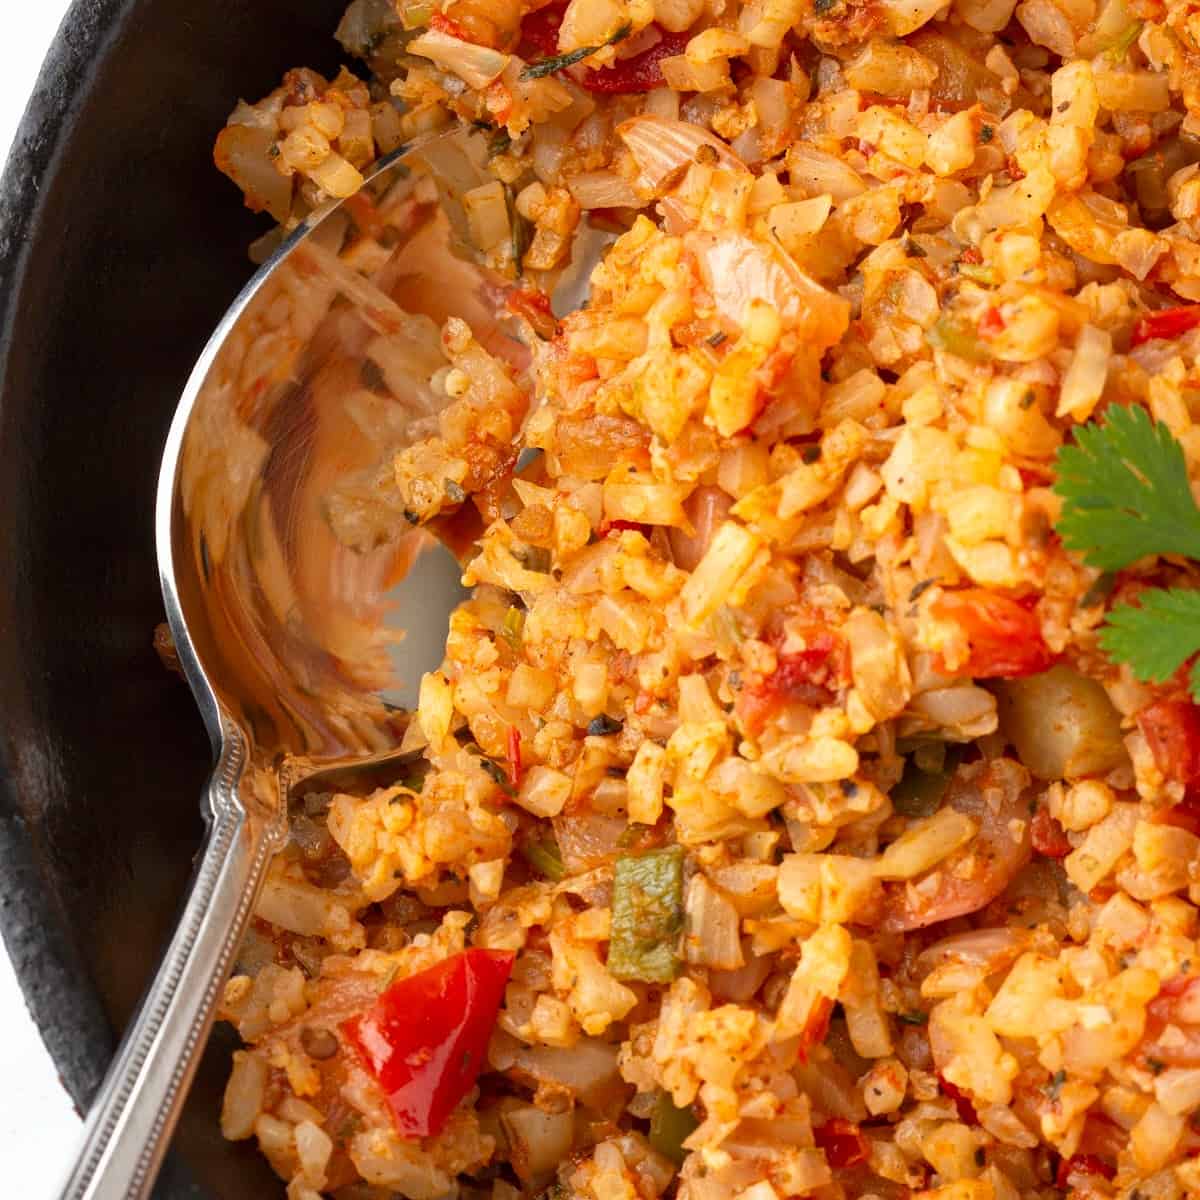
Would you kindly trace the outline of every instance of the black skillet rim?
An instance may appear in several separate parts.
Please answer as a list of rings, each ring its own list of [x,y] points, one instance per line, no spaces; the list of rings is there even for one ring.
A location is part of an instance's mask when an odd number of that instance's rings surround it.
[[[98,1086],[113,1048],[113,1038],[93,986],[40,869],[34,844],[5,755],[12,750],[0,739],[0,929],[28,1009],[75,1108],[83,1108]],[[29,265],[29,253],[41,219],[43,184],[53,173],[88,94],[96,66],[103,58],[105,43],[131,14],[136,0],[74,0],[55,35],[22,118],[0,180],[0,406],[4,403],[9,358]],[[20,688],[20,680],[0,679],[0,689]]]

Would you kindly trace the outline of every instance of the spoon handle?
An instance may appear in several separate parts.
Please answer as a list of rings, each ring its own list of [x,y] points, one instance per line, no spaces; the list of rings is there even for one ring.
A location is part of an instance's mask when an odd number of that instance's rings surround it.
[[[277,841],[271,824],[247,813],[231,785],[240,772],[232,757],[241,757],[227,744],[208,790],[210,817],[206,839],[181,917],[155,977],[123,1039],[91,1108],[77,1160],[60,1194],[62,1200],[142,1200],[149,1196],[207,1039],[217,1005]]]

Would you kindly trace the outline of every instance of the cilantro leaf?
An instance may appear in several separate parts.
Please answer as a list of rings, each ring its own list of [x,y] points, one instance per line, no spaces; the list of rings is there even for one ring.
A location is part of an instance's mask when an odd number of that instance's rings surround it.
[[[1194,655],[1200,653],[1200,591],[1181,588],[1148,589],[1139,596],[1137,605],[1121,604],[1113,609],[1099,635],[1100,645],[1112,659],[1127,664],[1141,682],[1162,682],[1168,679]],[[1200,702],[1200,660],[1190,670],[1189,685],[1193,698]]]
[[[1058,452],[1055,490],[1065,503],[1057,527],[1066,548],[1080,552],[1087,563],[1105,570],[1118,570],[1149,554],[1174,554],[1200,560],[1200,513],[1191,491],[1182,447],[1164,424],[1154,422],[1143,407],[1134,405],[1110,407],[1103,425],[1089,424],[1077,428],[1075,445],[1062,447]]]

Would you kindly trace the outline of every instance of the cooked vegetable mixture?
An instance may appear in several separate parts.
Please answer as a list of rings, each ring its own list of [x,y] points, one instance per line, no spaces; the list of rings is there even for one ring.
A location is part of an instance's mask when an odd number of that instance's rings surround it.
[[[370,794],[308,795],[292,815],[293,842],[275,863],[223,1011],[242,1036],[221,1118],[227,1138],[255,1139],[296,1199],[839,1200],[1200,1197],[1200,8],[1181,0],[353,0],[338,33],[358,72],[292,71],[264,101],[240,104],[217,139],[216,162],[284,232],[327,198],[354,196],[377,158],[425,134],[458,129],[420,152],[464,252],[490,271],[528,354],[497,359],[461,319],[445,324],[429,384],[443,403],[437,429],[384,464],[374,521],[358,511],[347,542],[370,546],[412,528],[473,530],[441,668],[424,677],[393,784]],[[555,315],[549,299],[582,251],[610,241],[582,309]]]

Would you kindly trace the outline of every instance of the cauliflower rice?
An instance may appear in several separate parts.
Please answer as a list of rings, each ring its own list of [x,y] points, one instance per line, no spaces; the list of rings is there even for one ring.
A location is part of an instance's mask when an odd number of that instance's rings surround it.
[[[1157,585],[1197,586],[1196,563],[1154,554],[1108,576],[1062,545],[1054,457],[1078,426],[1120,406],[1141,406],[1178,441],[1191,478],[1200,479],[1200,333],[1185,321],[1167,337],[1161,311],[1200,297],[1200,10],[1183,0],[714,0],[353,0],[338,33],[366,76],[295,70],[262,102],[239,105],[217,140],[216,161],[284,231],[327,198],[354,195],[377,157],[456,122],[471,133],[425,161],[465,246],[500,279],[531,354],[524,370],[490,355],[461,320],[446,323],[432,386],[444,402],[436,433],[403,450],[382,476],[378,538],[475,510],[481,531],[463,566],[472,597],[451,616],[442,668],[424,677],[405,741],[413,762],[373,794],[310,795],[292,815],[293,842],[272,866],[254,931],[222,1009],[242,1036],[220,1119],[226,1138],[255,1140],[296,1199],[785,1200],[789,1197],[972,1200],[1200,1197],[1200,747],[1183,681],[1147,685],[1101,651],[1097,633],[1111,605]],[[381,997],[472,950],[499,951],[511,967],[479,1076],[436,1131],[409,1137],[350,1029]],[[612,238],[583,308],[557,319],[547,300],[583,238]]]

